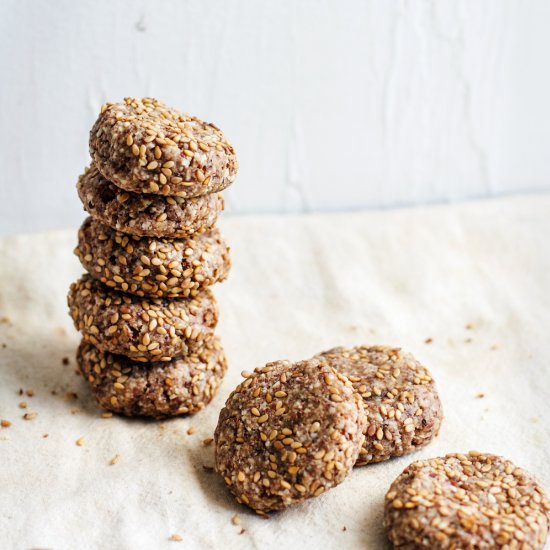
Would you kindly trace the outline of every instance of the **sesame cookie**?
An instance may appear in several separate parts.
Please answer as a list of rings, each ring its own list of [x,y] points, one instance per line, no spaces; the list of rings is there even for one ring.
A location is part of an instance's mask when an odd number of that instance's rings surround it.
[[[91,344],[82,342],[77,353],[77,362],[84,377],[89,383],[96,399],[103,408],[129,416],[147,416],[155,418],[198,412],[213,399],[222,380],[227,368],[225,355],[218,338],[214,337],[204,343],[202,347],[188,355],[165,362],[142,363],[133,361],[125,356],[102,352]]]
[[[195,296],[203,289],[215,283],[226,279],[231,265],[228,248],[217,229],[196,236],[185,240],[172,240],[150,237],[141,238],[117,232],[90,217],[83,222],[78,235],[78,245],[75,250],[83,266],[92,276],[111,288],[141,296],[166,297],[184,297]]]
[[[187,199],[150,194],[143,194],[126,191],[118,187],[103,177],[93,163],[78,180],[77,190],[85,210],[95,218],[114,229],[131,235],[172,238],[184,238],[210,229],[215,225],[219,213],[224,209],[224,202],[221,193],[215,193]]]
[[[324,352],[317,357],[322,358],[351,381],[355,390],[362,396],[367,417],[366,436],[356,465],[362,465],[385,460],[411,452],[427,444],[438,434],[443,415],[441,403],[433,380],[428,370],[409,354],[403,353],[400,349],[381,346],[360,346],[350,349],[340,347]]]
[[[122,103],[107,103],[102,107],[101,112],[90,133],[90,153],[100,172],[118,186],[129,191],[167,195],[175,195],[183,198],[194,197],[223,190],[234,181],[238,167],[236,156],[233,147],[218,128],[214,125],[181,113],[152,98],[136,99],[126,97]]]
[[[550,521],[549,511],[550,507],[542,489],[532,475],[502,457],[474,452],[467,455],[451,454],[444,457],[414,462],[393,482],[385,499],[384,524],[390,540],[395,548],[410,549],[531,549],[542,549],[547,537]]]
[[[217,323],[218,315],[217,307],[213,296],[207,288],[194,298],[182,299],[147,299],[112,291],[88,275],[84,276],[70,286],[68,298],[69,309],[76,328],[82,333],[84,341],[93,344],[101,350],[124,355],[138,361],[165,361],[194,351],[213,335],[213,330]]]
[[[244,503],[260,513],[281,509],[319,495],[342,482],[355,463],[363,441],[364,415],[362,401],[354,391],[349,381],[324,362],[314,359],[293,364],[287,361],[278,361],[256,369],[230,395],[220,415],[215,434],[216,468],[239,503]]]

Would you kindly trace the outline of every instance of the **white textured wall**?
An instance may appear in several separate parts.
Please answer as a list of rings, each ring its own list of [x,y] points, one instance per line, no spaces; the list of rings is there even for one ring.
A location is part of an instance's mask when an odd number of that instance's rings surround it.
[[[234,142],[242,167],[236,183],[227,195],[231,212],[291,212],[416,204],[525,191],[550,190],[550,3],[545,0],[396,1],[328,0],[155,0],[0,0],[0,232],[10,232],[76,225],[83,217],[73,184],[87,162],[87,135],[102,102],[130,95],[154,95],[182,109],[217,123]]]

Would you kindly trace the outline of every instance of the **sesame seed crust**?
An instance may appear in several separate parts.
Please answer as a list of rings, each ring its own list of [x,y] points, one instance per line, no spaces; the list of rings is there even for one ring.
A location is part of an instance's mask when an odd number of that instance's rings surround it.
[[[203,346],[185,357],[175,358],[168,362],[156,362],[146,363],[136,362],[124,356],[101,351],[91,344],[82,342],[77,353],[77,362],[81,372],[90,385],[92,392],[100,406],[110,411],[128,416],[145,416],[157,419],[175,415],[195,413],[203,409],[214,397],[225,374],[227,367],[225,354],[218,338],[214,337],[204,342]]]
[[[205,340],[211,338],[218,319],[218,310],[213,296],[207,288],[195,297],[186,299],[163,299],[143,298],[110,290],[86,274],[70,286],[68,298],[69,311],[76,328],[82,333],[83,340],[94,345],[101,350],[124,355],[138,361],[167,361],[197,350]]]
[[[215,434],[215,458],[216,468],[239,503],[244,503],[260,513],[282,509],[323,493],[342,482],[355,463],[363,441],[364,415],[362,401],[354,391],[349,381],[323,361],[314,359],[293,364],[287,361],[278,361],[256,369],[232,392],[221,412]]]
[[[75,252],[83,266],[93,278],[97,279],[110,288],[140,296],[165,297],[194,297],[202,290],[227,278],[231,265],[228,247],[217,229],[183,240],[170,240],[158,238],[130,236],[113,230],[88,216],[79,230],[78,243]]]
[[[122,103],[107,103],[102,107],[101,112],[90,133],[90,154],[102,175],[120,187],[129,191],[167,195],[176,195],[183,198],[194,197],[223,190],[234,181],[238,167],[236,156],[233,147],[216,126],[180,112],[153,98],[125,98]]]
[[[324,352],[316,356],[326,360],[334,368],[349,378],[354,388],[362,396],[367,418],[364,443],[356,465],[361,465],[382,461],[409,453],[427,444],[438,434],[443,417],[441,402],[434,382],[428,370],[424,367],[410,354],[402,352],[399,348],[380,346],[359,346],[350,349],[339,347]]]
[[[384,525],[390,540],[395,548],[412,549],[516,549],[533,550],[542,549],[547,538],[550,521],[550,507],[542,489],[532,475],[502,457],[474,452],[467,454],[449,454],[444,457],[414,462],[405,469],[392,484],[385,498]]]
[[[93,163],[78,179],[77,190],[85,210],[96,219],[114,229],[131,235],[172,238],[184,238],[213,228],[224,205],[223,197],[219,192],[186,199],[175,196],[165,197],[160,195],[136,193],[123,190],[103,177]]]

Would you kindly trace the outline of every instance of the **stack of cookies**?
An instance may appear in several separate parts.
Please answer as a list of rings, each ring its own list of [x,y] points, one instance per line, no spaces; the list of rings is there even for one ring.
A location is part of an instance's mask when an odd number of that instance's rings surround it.
[[[79,179],[77,188],[85,209],[90,215],[80,228],[76,253],[87,273],[70,287],[68,299],[70,313],[83,338],[77,354],[79,367],[101,406],[114,412],[158,418],[199,411],[212,399],[226,371],[226,359],[218,338],[213,334],[218,318],[217,305],[209,287],[227,277],[230,266],[229,249],[214,224],[224,203],[220,192],[234,181],[238,167],[234,149],[217,127],[172,109],[157,100],[126,98],[123,103],[104,105],[90,135],[91,165]]]

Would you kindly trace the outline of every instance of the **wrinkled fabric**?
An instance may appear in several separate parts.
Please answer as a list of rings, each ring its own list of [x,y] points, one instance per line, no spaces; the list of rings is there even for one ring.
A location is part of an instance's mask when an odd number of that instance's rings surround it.
[[[227,282],[213,287],[222,313],[218,329],[228,355],[230,369],[216,399],[203,411],[193,416],[158,422],[116,417],[103,419],[83,379],[75,374],[75,353],[79,338],[67,313],[66,294],[70,283],[83,272],[72,252],[78,230],[0,238],[0,418],[13,422],[9,428],[0,428],[0,531],[2,548],[108,549],[243,548],[317,548],[378,549],[387,547],[382,526],[383,498],[392,480],[413,460],[474,449],[503,455],[535,474],[547,489],[550,476],[548,389],[550,385],[550,195],[509,198],[451,206],[341,214],[223,218],[219,226],[232,249],[233,269]],[[399,346],[412,353],[432,371],[441,395],[445,417],[439,437],[419,452],[379,464],[356,468],[343,484],[320,497],[264,520],[234,502],[217,475],[207,470],[213,463],[213,445],[203,445],[202,440],[212,437],[220,409],[241,374],[274,359],[304,359],[335,345],[381,344]],[[30,421],[21,417],[31,411],[39,414]],[[182,543],[168,540],[173,533],[181,536]],[[235,513],[241,517],[241,525],[231,523]],[[18,394],[32,388],[34,397]]]

